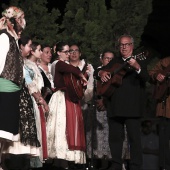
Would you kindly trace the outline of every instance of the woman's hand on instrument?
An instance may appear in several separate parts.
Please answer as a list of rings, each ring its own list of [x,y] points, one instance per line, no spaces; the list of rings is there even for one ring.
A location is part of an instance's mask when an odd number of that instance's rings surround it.
[[[84,86],[88,85],[87,84],[87,80],[83,74],[81,74],[81,82],[83,85]]]
[[[99,72],[99,77],[100,77],[102,82],[107,82],[111,77],[111,76],[110,72],[105,71],[101,70]]]
[[[87,67],[86,72],[90,72],[92,69],[90,64],[88,64]]]
[[[159,80],[157,81],[162,82],[165,78],[166,77],[162,74],[160,73],[156,76],[156,80]]]
[[[94,71],[94,70],[91,64],[88,64],[86,70],[87,75],[90,76],[90,73],[91,75]]]

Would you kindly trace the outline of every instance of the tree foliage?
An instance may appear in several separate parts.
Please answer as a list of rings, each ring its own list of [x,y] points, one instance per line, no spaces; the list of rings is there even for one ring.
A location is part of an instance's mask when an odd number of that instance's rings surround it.
[[[140,45],[141,37],[145,26],[147,22],[148,16],[152,10],[152,0],[78,0],[69,0],[66,6],[64,15],[63,16],[62,24],[58,24],[61,15],[58,9],[53,8],[50,12],[48,8],[47,9],[48,0],[11,0],[9,5],[14,5],[20,7],[24,10],[27,23],[27,27],[24,31],[24,34],[32,36],[34,40],[38,41],[38,42],[52,45],[58,41],[64,40],[70,42],[78,42],[81,46],[82,52],[86,57],[92,64],[99,64],[99,56],[101,52],[105,49],[113,49],[117,53],[117,38],[121,35],[125,33],[129,33],[134,37],[135,41],[135,46],[137,49]]]
[[[61,14],[60,13],[58,9],[54,9],[54,8],[50,11],[48,11],[47,4],[47,0],[35,0],[37,1],[29,0],[11,0],[10,2],[10,6],[17,6],[21,8],[25,13],[26,22],[27,22],[26,28],[23,33],[23,34],[31,36],[33,39],[34,40],[42,44],[46,44],[53,45],[56,41],[56,36],[59,30],[59,25],[57,24],[57,20]]]
[[[107,6],[105,0],[96,0],[98,1],[90,0],[83,0],[79,1],[75,0],[69,0],[66,6],[65,12],[61,28],[62,28],[62,33],[56,36],[58,40],[63,40],[71,42],[79,42],[81,46],[83,52],[90,62],[96,64],[96,59],[103,50],[107,48],[117,50],[117,38],[121,35],[125,33],[129,33],[134,37],[135,41],[135,46],[138,47],[140,43],[140,38],[143,32],[145,26],[147,22],[148,15],[152,9],[152,3],[151,5],[152,0],[110,0],[110,4],[107,3]]]
[[[58,39],[62,39],[66,41],[72,42],[76,42],[80,43],[83,53],[89,61],[93,63],[94,58],[99,55],[104,48],[113,46],[112,40],[111,29],[112,29],[110,24],[106,24],[108,23],[110,19],[108,16],[109,11],[108,11],[104,0],[95,1],[89,0],[90,1],[84,0],[78,1],[74,0],[70,0],[67,5],[65,14],[63,18],[62,26],[63,32],[57,36]]]
[[[140,43],[141,39],[141,36],[144,30],[145,25],[147,24],[148,16],[151,13],[152,9],[152,0],[111,0],[111,4],[112,8],[110,11],[114,14],[110,14],[113,15],[115,14],[117,19],[115,23],[113,25],[113,30],[116,40],[121,34],[126,33],[130,34],[134,37],[135,41],[135,46],[138,47]]]

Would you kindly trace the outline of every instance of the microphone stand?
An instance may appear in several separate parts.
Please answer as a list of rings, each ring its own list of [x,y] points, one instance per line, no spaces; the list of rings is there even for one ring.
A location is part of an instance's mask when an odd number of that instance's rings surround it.
[[[94,122],[96,114],[96,95],[97,81],[95,75],[94,78],[94,84],[93,82],[94,86],[93,91],[92,108],[91,125],[91,157],[90,166],[90,170],[96,170],[96,168],[94,166],[94,156],[93,152],[94,144],[94,129],[95,131],[94,124],[96,122]]]

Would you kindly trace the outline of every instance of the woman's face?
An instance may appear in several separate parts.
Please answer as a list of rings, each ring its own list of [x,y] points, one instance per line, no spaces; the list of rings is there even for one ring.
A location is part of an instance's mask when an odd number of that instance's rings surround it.
[[[77,45],[74,45],[70,46],[70,50],[69,48],[70,52],[70,60],[73,61],[79,61],[80,59],[81,54],[79,49]]]
[[[69,47],[70,46],[66,45],[64,47],[63,45],[63,49],[60,53],[60,51],[57,52],[60,60],[65,61],[69,61],[70,52],[69,51]]]
[[[41,57],[41,62],[45,63],[47,63],[45,64],[50,63],[52,55],[51,52],[51,48],[50,47],[46,47],[42,50]]]
[[[27,58],[28,54],[29,56],[32,49],[31,47],[32,41],[33,40],[29,40],[27,44],[25,46],[21,45],[22,56],[25,58],[26,56]]]
[[[104,55],[102,59],[101,60],[103,66],[107,65],[114,57],[114,54],[110,52],[106,52],[105,54],[104,52]]]
[[[20,17],[16,18],[16,20],[21,27],[23,28],[21,29],[24,29],[26,25],[25,16],[23,13]]]
[[[41,45],[38,45],[35,51],[32,51],[32,53],[35,57],[36,59],[40,59],[41,57],[42,52],[41,49]]]

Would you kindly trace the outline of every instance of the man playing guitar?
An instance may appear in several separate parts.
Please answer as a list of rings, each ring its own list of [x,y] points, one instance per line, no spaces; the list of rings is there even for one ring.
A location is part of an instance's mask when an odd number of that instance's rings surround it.
[[[112,164],[111,170],[122,170],[122,149],[124,137],[124,124],[127,128],[127,134],[129,138],[130,148],[130,170],[140,170],[142,162],[142,150],[141,146],[140,123],[140,119],[143,113],[144,104],[145,96],[145,83],[149,78],[148,71],[147,73],[146,63],[137,59],[132,57],[133,53],[134,45],[134,41],[131,35],[122,35],[118,40],[120,56],[111,61],[108,65],[102,68],[97,74],[98,78],[104,83],[108,81],[112,78],[108,70],[113,68],[115,64],[123,65],[122,69],[124,72],[120,86],[117,86],[112,94],[108,99],[107,104],[107,108],[109,128],[109,143],[111,151],[113,163]]]
[[[170,69],[170,57],[168,57],[161,59],[149,72],[149,74],[151,78],[151,83],[155,84],[155,91],[154,96],[157,102],[156,111],[156,115],[159,119],[159,157],[160,169],[163,170],[169,170],[170,168],[170,147],[169,143],[170,139],[170,88],[170,81],[169,77]]]

